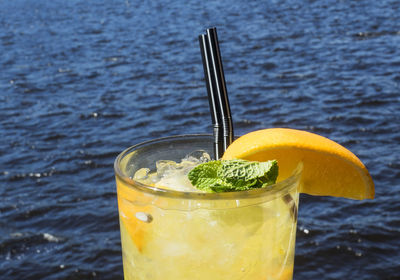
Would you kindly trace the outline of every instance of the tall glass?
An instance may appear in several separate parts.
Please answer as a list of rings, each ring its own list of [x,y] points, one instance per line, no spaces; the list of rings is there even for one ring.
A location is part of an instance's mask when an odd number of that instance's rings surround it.
[[[211,154],[213,149],[212,136],[206,135],[186,135],[157,139],[128,148],[117,157],[115,165],[124,272],[125,279],[168,280],[204,279],[208,280],[261,279],[292,279],[297,219],[298,191],[302,168],[298,167],[291,177],[279,182],[271,188],[255,189],[249,191],[216,193],[201,193],[166,190],[143,184],[132,179],[136,171],[141,168],[149,168],[154,171],[156,160],[172,160],[178,162],[188,154],[196,150],[204,150]]]

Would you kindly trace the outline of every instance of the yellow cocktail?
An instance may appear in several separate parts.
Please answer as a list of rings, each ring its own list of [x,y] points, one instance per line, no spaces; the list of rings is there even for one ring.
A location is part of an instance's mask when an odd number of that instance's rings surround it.
[[[197,135],[165,138],[144,143],[127,149],[117,158],[115,164],[125,279],[179,280],[192,279],[230,279],[292,279],[297,218],[298,192],[302,169],[300,165],[290,177],[270,187],[238,192],[210,193],[171,190],[172,186],[167,189],[157,187],[157,176],[153,174],[154,183],[133,179],[136,172],[142,168],[150,168],[150,174],[156,170],[156,162],[160,160],[168,160],[179,162],[188,154],[194,151],[203,150],[211,154],[212,148],[212,136]],[[187,178],[175,178],[178,185]]]

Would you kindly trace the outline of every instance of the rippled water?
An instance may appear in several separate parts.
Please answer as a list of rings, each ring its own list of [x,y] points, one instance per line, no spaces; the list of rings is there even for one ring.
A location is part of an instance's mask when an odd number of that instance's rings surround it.
[[[265,127],[290,127],[320,133],[348,147],[362,159],[370,170],[376,185],[376,200],[358,201],[302,195],[299,216],[294,279],[400,279],[400,115],[400,1],[305,1],[193,1],[183,4],[178,1],[30,1],[0,1],[0,133],[0,279],[123,279],[116,196],[113,174],[113,160],[120,151],[133,144],[156,137],[179,134],[212,132],[197,36],[209,26],[217,26],[236,134],[242,134]]]

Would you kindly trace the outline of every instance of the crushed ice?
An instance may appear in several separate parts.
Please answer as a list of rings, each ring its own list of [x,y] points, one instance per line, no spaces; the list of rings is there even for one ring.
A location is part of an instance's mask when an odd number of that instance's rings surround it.
[[[160,160],[156,162],[156,173],[150,173],[150,169],[146,168],[142,168],[137,171],[134,176],[133,179],[137,180],[145,184],[153,184],[157,187],[162,188],[173,190],[194,192],[199,191],[193,187],[189,180],[188,181],[187,175],[194,167],[200,164],[211,160],[210,155],[206,151],[202,150],[199,150],[192,152],[183,158],[180,163],[174,161],[168,160]]]

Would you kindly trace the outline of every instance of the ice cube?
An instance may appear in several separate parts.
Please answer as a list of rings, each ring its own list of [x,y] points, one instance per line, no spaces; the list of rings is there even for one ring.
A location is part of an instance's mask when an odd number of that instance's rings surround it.
[[[158,160],[156,163],[156,169],[157,175],[161,178],[166,173],[170,170],[175,170],[179,168],[178,164],[176,162],[169,160]]]
[[[174,161],[168,160],[158,160],[156,163],[156,172],[148,173],[151,171],[147,168],[143,168],[138,170],[135,174],[134,179],[140,180],[143,183],[149,184],[161,188],[179,191],[192,192],[200,192],[194,187],[193,187],[187,176],[190,171],[196,166],[200,164],[211,160],[211,158],[207,152],[203,150],[198,150],[193,152],[192,152],[186,156],[178,163]]]
[[[172,171],[164,175],[155,185],[156,187],[161,188],[178,191],[189,192],[193,192],[198,190],[194,188],[184,172],[178,171]]]
[[[178,163],[171,161],[157,161],[157,174],[160,179],[156,184],[156,187],[164,188],[172,190],[190,192],[199,191],[193,187],[187,176],[190,171],[196,166],[201,163],[200,161],[208,160],[207,159],[202,150],[201,154],[196,154],[195,156],[189,155],[184,158],[180,163]]]
[[[137,170],[134,175],[133,178],[135,180],[144,180],[148,178],[148,173],[149,175],[150,169],[148,168],[142,168],[138,170]]]
[[[196,150],[187,155],[183,160],[190,161],[199,164],[199,163],[203,163],[211,160],[211,158],[209,154],[206,151],[202,150]]]
[[[152,185],[155,183],[154,177],[153,174],[150,173],[150,169],[148,168],[139,168],[141,169],[137,170],[132,178],[132,179],[137,181],[143,184]],[[158,178],[157,179],[158,181]]]

